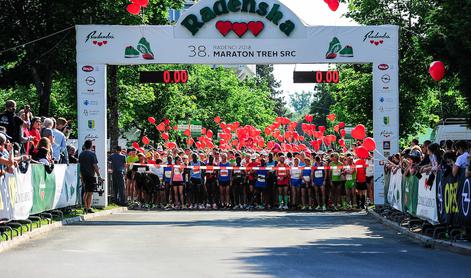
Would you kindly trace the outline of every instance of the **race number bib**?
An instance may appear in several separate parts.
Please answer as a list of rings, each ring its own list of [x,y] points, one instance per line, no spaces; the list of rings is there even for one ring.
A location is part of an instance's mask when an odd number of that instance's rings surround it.
[[[147,170],[144,168],[138,168],[137,171],[139,173],[143,173]]]
[[[266,177],[264,176],[266,175],[258,175],[257,181],[258,180],[260,182],[265,182]]]
[[[165,177],[167,178],[171,178],[171,172],[170,171],[166,171],[165,173]]]
[[[322,171],[315,171],[315,175],[314,173],[315,177],[316,178],[322,178],[323,176],[323,175]]]
[[[332,173],[333,173],[334,176],[340,176],[341,172],[340,169],[333,169]]]
[[[304,181],[306,182],[310,182],[310,176],[303,176]]]
[[[348,181],[353,180],[353,178],[352,174],[347,174],[346,176],[346,180],[350,180]]]
[[[221,170],[220,173],[220,175],[224,177],[228,176],[228,170]]]

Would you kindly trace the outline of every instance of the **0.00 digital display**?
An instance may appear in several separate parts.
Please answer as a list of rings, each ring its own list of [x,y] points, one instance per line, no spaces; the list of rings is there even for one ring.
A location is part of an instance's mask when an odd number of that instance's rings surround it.
[[[339,71],[295,71],[293,75],[294,84],[295,83],[339,83]]]
[[[152,71],[140,72],[140,83],[159,83],[170,84],[187,83],[188,79],[188,74],[187,70],[167,70],[163,71]]]

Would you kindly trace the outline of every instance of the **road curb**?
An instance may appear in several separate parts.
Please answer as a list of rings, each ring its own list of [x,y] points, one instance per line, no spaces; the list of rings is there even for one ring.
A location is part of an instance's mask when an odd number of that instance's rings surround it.
[[[379,221],[386,226],[395,230],[406,236],[412,240],[423,245],[428,248],[434,248],[447,251],[464,255],[471,255],[471,246],[455,242],[441,240],[437,240],[425,235],[415,233],[411,231],[384,217],[373,211],[368,210],[368,214]]]
[[[74,223],[90,220],[98,217],[110,215],[117,213],[123,212],[128,210],[127,207],[120,207],[114,209],[97,212],[93,214],[88,214],[65,219],[62,221],[43,226],[34,230],[30,232],[27,232],[20,236],[16,237],[11,240],[5,241],[0,241],[0,253],[4,252],[17,246],[27,242],[30,240],[35,239],[49,232],[57,229],[62,227],[62,226]]]

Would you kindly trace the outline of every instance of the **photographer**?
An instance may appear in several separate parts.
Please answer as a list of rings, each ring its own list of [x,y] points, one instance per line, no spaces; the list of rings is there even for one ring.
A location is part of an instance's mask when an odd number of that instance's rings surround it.
[[[80,171],[83,187],[83,191],[84,211],[88,213],[95,213],[91,208],[93,192],[96,192],[97,181],[95,177],[95,173],[97,176],[99,181],[104,181],[101,177],[99,172],[98,163],[96,155],[92,150],[93,145],[91,140],[86,140],[84,143],[84,150],[80,153],[79,157]]]

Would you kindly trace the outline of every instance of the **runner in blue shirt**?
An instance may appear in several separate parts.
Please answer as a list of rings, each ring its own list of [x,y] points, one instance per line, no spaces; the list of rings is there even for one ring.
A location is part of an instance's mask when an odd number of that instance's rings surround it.
[[[314,209],[318,210],[322,210],[321,209],[324,211],[326,210],[325,201],[325,179],[326,175],[324,169],[315,169],[313,172],[313,176],[314,192],[317,203],[317,207]],[[314,168],[320,167],[324,167],[324,164],[319,156],[316,156],[314,165]]]
[[[191,186],[190,195],[190,203],[191,201],[190,209],[203,209],[203,195],[204,193],[202,183],[201,167],[201,163],[198,159],[197,153],[192,153],[192,159],[189,164],[191,166],[190,171],[190,182]]]
[[[310,193],[312,181],[312,169],[310,168],[311,164],[310,159],[306,157],[305,161],[305,165],[304,165],[306,168],[302,170],[302,175],[301,192],[301,196],[302,210],[306,210],[307,209],[311,210],[312,209],[311,204],[311,195]],[[308,198],[308,202],[309,206],[308,206],[306,201]]]
[[[267,184],[268,170],[257,170],[256,173],[256,181],[255,185],[256,191],[256,196],[257,194],[256,200],[260,200],[258,208],[260,209],[264,209],[265,207],[264,203],[265,204],[267,204],[266,192]],[[262,159],[261,162],[261,167],[266,167],[267,165],[264,159]]]

